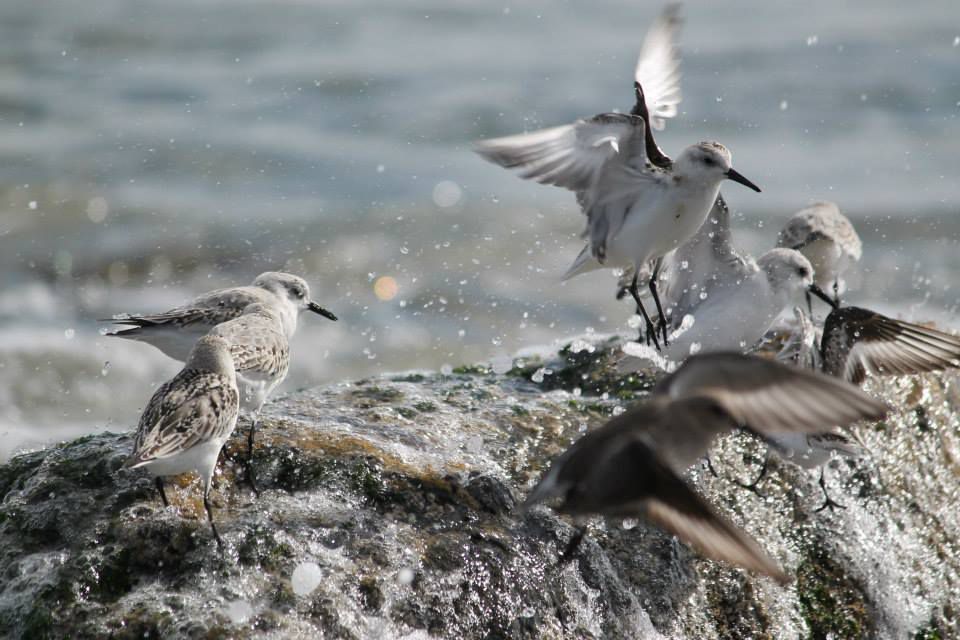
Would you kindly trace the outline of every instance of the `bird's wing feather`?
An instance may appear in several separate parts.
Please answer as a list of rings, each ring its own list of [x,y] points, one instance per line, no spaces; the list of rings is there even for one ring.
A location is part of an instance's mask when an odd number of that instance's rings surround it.
[[[845,381],[815,372],[798,369],[765,359],[733,353],[718,352],[693,356],[679,369],[661,382],[658,390],[676,398],[703,396],[715,400],[740,424],[760,433],[802,432],[817,433],[865,419],[879,419],[886,415],[887,406]]]
[[[851,345],[843,363],[843,378],[856,384],[861,383],[868,372],[878,375],[907,375],[956,367],[960,366],[960,338],[946,333],[915,324],[893,319],[872,311],[855,307],[847,307],[832,311],[825,324],[825,335],[834,331],[844,331],[847,344]]]
[[[572,511],[581,513],[590,512],[621,516],[639,515],[644,516],[709,557],[768,575],[786,583],[787,577],[747,534],[720,516],[678,476],[676,472],[663,462],[638,432],[632,432],[616,444],[613,449],[594,459],[589,475],[582,479],[579,496],[572,490],[571,500],[581,499],[582,503],[572,505]]]
[[[573,124],[545,129],[528,133],[476,142],[475,151],[488,160],[509,169],[518,169],[520,177],[577,191],[586,191],[592,188],[604,167],[610,162],[643,166],[645,159],[643,119],[638,117],[624,114],[602,114],[587,120],[580,120]]]
[[[128,467],[152,460],[163,458],[187,449],[201,442],[224,436],[234,423],[237,415],[239,398],[237,388],[227,377],[217,374],[186,369],[160,388],[151,399],[141,418],[132,454],[128,462]]]
[[[259,314],[249,314],[216,326],[210,333],[224,338],[228,341],[235,369],[238,373],[254,370],[263,370],[271,374],[285,376],[289,360],[289,343],[277,319]]]
[[[680,80],[680,60],[676,42],[678,33],[682,24],[679,2],[667,6],[651,27],[646,36],[639,55],[635,71],[635,80],[642,85],[652,128],[661,131],[665,125],[664,119],[673,118],[677,113],[677,107],[681,101]]]
[[[251,287],[238,287],[233,289],[223,289],[210,292],[196,298],[188,304],[163,312],[152,314],[134,315],[110,320],[116,324],[139,327],[168,326],[183,327],[197,324],[214,325],[239,316],[247,305],[258,302],[264,302],[264,297],[270,295],[265,291]]]

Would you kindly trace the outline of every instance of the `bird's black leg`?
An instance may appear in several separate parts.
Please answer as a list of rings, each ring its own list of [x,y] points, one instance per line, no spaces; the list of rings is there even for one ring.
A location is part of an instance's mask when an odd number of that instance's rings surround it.
[[[819,513],[825,509],[829,509],[832,511],[837,508],[843,509],[847,508],[845,506],[836,502],[829,497],[825,483],[825,476],[826,464],[821,469],[818,483],[824,498],[824,503],[814,511]]]
[[[259,497],[260,493],[256,483],[253,467],[253,449],[256,429],[259,418],[259,411],[252,416],[252,420],[248,436],[248,453],[246,463],[246,476],[248,481],[256,496]]]
[[[214,537],[220,549],[222,550],[224,545],[213,520],[212,509],[209,499],[209,487],[203,492],[203,499],[204,505],[212,531]]]
[[[163,503],[164,507],[169,507],[169,502],[165,493],[164,484],[162,478],[158,476],[155,479],[155,485],[159,493]]]
[[[634,277],[631,283],[630,290],[631,294],[634,299],[638,309],[644,319],[646,330],[646,339],[648,345],[651,340],[659,352],[661,349],[654,326],[641,301],[638,289],[638,273],[635,273]],[[643,335],[641,335],[637,342],[642,342]]]
[[[813,315],[812,304],[812,298],[810,293],[806,292],[805,294],[806,300],[808,307],[808,311],[812,319]]]
[[[836,278],[833,284],[834,301],[839,308],[840,304],[839,287],[839,282]],[[809,292],[807,295],[809,296]]]
[[[576,553],[580,546],[585,535],[587,529],[586,525],[580,525],[576,530],[574,534],[569,541],[564,551],[560,557],[558,564],[562,566],[568,563]]]
[[[669,346],[667,321],[659,298],[656,283],[659,273],[660,261],[658,261],[649,282],[649,288],[655,303],[662,329],[663,342],[665,347]]]

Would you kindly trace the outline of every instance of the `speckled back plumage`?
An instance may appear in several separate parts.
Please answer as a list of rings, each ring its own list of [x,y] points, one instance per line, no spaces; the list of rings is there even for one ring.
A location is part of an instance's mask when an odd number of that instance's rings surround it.
[[[160,387],[150,400],[140,420],[132,454],[128,462],[129,466],[179,453],[201,443],[219,439],[225,439],[234,428],[239,406],[239,395],[235,381],[228,376],[189,368],[185,368],[172,379]]]
[[[191,351],[185,367],[172,379],[160,387],[151,398],[141,417],[132,454],[126,465],[131,466],[180,453],[194,446],[216,440],[225,440],[234,427],[238,413],[239,399],[236,377],[226,341],[219,337],[205,336],[199,340]]]
[[[270,303],[275,296],[264,289],[252,285],[214,290],[197,297],[187,304],[162,313],[132,316],[128,318],[118,319],[118,323],[142,326],[157,325],[167,325],[179,328],[197,324],[212,326],[239,317],[247,306],[256,303]]]
[[[235,369],[239,373],[254,371],[276,378],[285,378],[289,368],[290,357],[288,341],[283,331],[279,318],[267,308],[258,304],[245,310],[243,315],[233,320],[219,325],[212,330],[210,334],[222,337],[229,343]]]

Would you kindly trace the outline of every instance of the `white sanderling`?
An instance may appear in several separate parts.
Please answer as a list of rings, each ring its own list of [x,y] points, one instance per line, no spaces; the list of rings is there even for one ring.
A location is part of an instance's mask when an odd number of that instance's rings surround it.
[[[779,234],[777,246],[799,250],[809,259],[815,270],[815,283],[824,290],[832,289],[835,301],[839,302],[839,298],[846,288],[842,276],[846,270],[862,257],[862,243],[850,220],[841,213],[838,206],[832,202],[818,202],[793,214]],[[807,299],[809,308],[810,298],[808,293]]]
[[[239,404],[239,393],[229,345],[222,337],[206,336],[199,339],[190,353],[182,370],[172,379],[160,387],[151,398],[140,419],[132,454],[124,465],[130,468],[144,468],[156,477],[156,485],[165,506],[169,505],[161,477],[197,471],[203,483],[203,503],[216,541],[222,547],[223,543],[214,523],[209,498],[211,483],[220,450],[235,428]]]
[[[847,424],[860,419],[878,419],[885,415],[887,407],[848,383],[813,372],[804,371],[764,359],[732,353],[715,353],[693,357],[657,385],[650,400],[634,407],[579,440],[556,461],[526,499],[524,509],[554,497],[563,499],[557,510],[578,516],[603,515],[622,517],[644,516],[699,549],[704,555],[771,576],[783,583],[789,579],[746,533],[720,516],[682,480],[679,474],[704,455],[715,437],[742,426],[760,434],[821,432],[829,424]],[[582,536],[583,528],[569,543],[565,557],[573,553]]]
[[[731,279],[712,282],[714,290],[702,288],[703,299],[695,298],[697,304],[688,310],[679,306],[674,309],[673,320],[681,320],[688,315],[693,316],[693,325],[677,335],[663,354],[669,359],[679,362],[692,353],[733,350],[747,350],[759,342],[770,327],[799,293],[813,286],[813,270],[808,260],[796,250],[779,248],[770,250],[755,261],[748,259],[737,263],[737,268],[725,276]],[[646,363],[644,358],[625,357],[618,365],[618,370],[623,373],[635,371]]]
[[[142,341],[152,345],[176,360],[184,361],[198,338],[206,334],[216,325],[240,316],[249,304],[260,303],[273,307],[279,313],[287,339],[291,339],[296,330],[298,318],[301,312],[308,310],[335,321],[335,315],[310,299],[309,286],[303,278],[283,272],[265,272],[257,277],[251,285],[217,290],[201,295],[187,304],[162,313],[145,315],[127,315],[110,320],[115,324],[132,326],[106,335]]]
[[[288,339],[284,332],[282,319],[274,307],[260,303],[255,303],[245,308],[241,316],[218,325],[211,330],[210,335],[220,336],[227,341],[234,364],[240,396],[240,407],[250,414],[251,422],[248,439],[247,476],[255,492],[258,491],[252,471],[252,456],[255,434],[261,408],[275,388],[284,380],[289,370],[290,354]]]
[[[574,190],[588,220],[585,234],[590,240],[565,274],[564,279],[603,267],[641,270],[648,262],[658,259],[693,236],[705,220],[718,195],[721,182],[728,178],[760,192],[759,188],[731,167],[731,153],[718,142],[702,142],[685,148],[674,161],[662,153],[653,140],[652,127],[646,126],[649,112],[666,116],[672,110],[660,108],[667,94],[671,101],[678,100],[676,68],[658,74],[647,89],[644,78],[636,78],[637,99],[633,114],[605,113],[567,125],[519,135],[477,142],[476,151],[485,158],[504,167],[519,170],[520,177]],[[676,61],[673,45],[674,24],[668,20],[655,24],[652,51],[644,48],[643,55],[658,63],[638,63],[638,72],[652,72]],[[642,305],[635,279],[629,288],[645,321],[648,338],[660,349],[652,323]],[[660,316],[664,318],[656,287],[657,277],[651,277],[648,283]],[[656,96],[652,90],[665,92]]]

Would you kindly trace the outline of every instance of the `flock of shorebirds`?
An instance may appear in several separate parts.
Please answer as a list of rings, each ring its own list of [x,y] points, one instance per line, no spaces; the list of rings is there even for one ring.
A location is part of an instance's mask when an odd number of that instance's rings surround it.
[[[739,428],[750,432],[796,463],[820,469],[833,452],[856,454],[856,440],[843,429],[863,420],[882,420],[889,408],[858,388],[868,375],[908,375],[960,366],[960,339],[947,333],[840,303],[844,272],[861,257],[861,242],[852,225],[833,203],[818,203],[792,216],[777,237],[777,246],[755,260],[733,247],[729,211],[718,189],[727,178],[759,192],[759,188],[731,167],[731,153],[719,142],[698,142],[671,159],[658,146],[652,133],[677,113],[679,101],[678,8],[671,4],[647,33],[635,72],[635,104],[629,114],[605,113],[567,125],[477,143],[478,154],[527,178],[573,190],[587,219],[586,244],[564,277],[606,267],[622,271],[617,296],[631,295],[644,324],[637,343],[628,343],[618,368],[627,373],[662,357],[682,364],[663,378],[647,399],[579,439],[550,466],[521,509],[552,499],[557,510],[580,518],[590,516],[644,517],[710,556],[787,582],[788,576],[747,533],[723,518],[682,477],[707,451],[716,437]],[[165,505],[163,477],[196,470],[203,480],[204,503],[216,541],[222,545],[207,498],[219,452],[234,429],[240,408],[251,413],[248,458],[252,455],[257,417],[266,399],[288,373],[289,343],[301,312],[309,310],[335,321],[337,317],[311,300],[307,283],[295,275],[272,272],[261,275],[249,286],[213,291],[169,312],[115,318],[124,328],[111,335],[145,341],[186,365],[154,394],[141,418],[129,466],[152,472]],[[744,354],[760,342],[803,292],[807,307],[794,306],[795,325],[776,359]],[[814,319],[812,293],[831,308],[821,327]],[[561,557],[570,558],[583,535],[581,527]],[[655,318],[643,307],[647,294],[656,307]],[[826,507],[840,507],[827,495],[821,472]],[[250,464],[245,475],[257,490]]]

